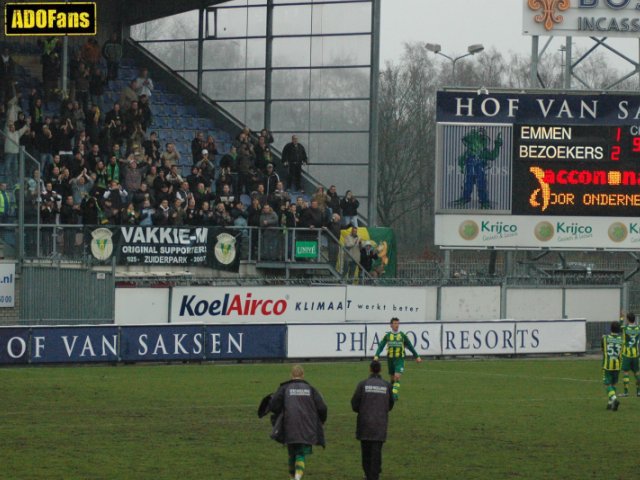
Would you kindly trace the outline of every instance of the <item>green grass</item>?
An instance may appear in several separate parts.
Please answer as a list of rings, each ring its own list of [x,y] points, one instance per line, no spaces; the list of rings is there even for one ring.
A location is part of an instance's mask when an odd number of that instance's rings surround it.
[[[269,438],[269,418],[258,419],[255,412],[261,398],[289,376],[288,364],[204,365],[28,368],[2,368],[0,376],[0,479],[35,479],[239,479],[286,480],[286,450]],[[554,359],[546,360],[426,361],[420,366],[409,360],[401,389],[401,399],[391,414],[389,435],[383,451],[383,479],[632,479],[638,474],[637,445],[640,416],[640,398],[623,399],[619,412],[605,411],[606,400],[597,359]],[[330,410],[326,427],[327,449],[316,447],[308,462],[306,479],[362,479],[359,461],[359,445],[354,437],[356,419],[349,402],[357,382],[366,376],[367,362],[305,364],[306,378],[323,393]]]

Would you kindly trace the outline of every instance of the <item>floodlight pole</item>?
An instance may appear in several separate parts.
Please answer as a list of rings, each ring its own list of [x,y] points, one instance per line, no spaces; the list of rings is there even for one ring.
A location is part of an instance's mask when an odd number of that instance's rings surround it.
[[[461,55],[457,57],[452,57],[448,55],[443,53],[439,44],[432,44],[428,43],[426,46],[427,50],[446,58],[452,62],[452,84],[455,85],[456,83],[456,63],[461,59],[481,52],[484,50],[484,46],[481,44],[470,45],[468,48],[468,53]]]

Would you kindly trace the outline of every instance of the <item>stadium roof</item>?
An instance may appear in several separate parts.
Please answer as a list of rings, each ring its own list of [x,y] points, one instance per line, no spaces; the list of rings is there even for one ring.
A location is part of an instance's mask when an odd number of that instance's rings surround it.
[[[182,0],[178,2],[174,0],[121,0],[117,3],[112,0],[101,0],[102,7],[109,9],[118,9],[121,21],[126,25],[130,25],[148,21],[204,7],[225,3],[230,0]]]

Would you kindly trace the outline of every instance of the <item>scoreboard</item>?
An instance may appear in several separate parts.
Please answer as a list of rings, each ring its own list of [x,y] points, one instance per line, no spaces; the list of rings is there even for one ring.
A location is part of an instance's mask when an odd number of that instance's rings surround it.
[[[585,94],[506,92],[484,94],[473,91],[453,90],[438,93],[436,127],[436,244],[450,248],[464,247],[640,250],[640,94]]]
[[[513,176],[514,185],[513,214],[536,215],[623,216],[640,216],[640,125],[614,126],[582,126],[516,125],[514,129]]]

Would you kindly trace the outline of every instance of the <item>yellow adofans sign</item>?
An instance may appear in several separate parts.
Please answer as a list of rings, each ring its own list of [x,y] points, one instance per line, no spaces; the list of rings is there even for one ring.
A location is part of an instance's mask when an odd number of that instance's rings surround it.
[[[74,3],[53,2],[39,3],[5,3],[5,36],[28,36],[39,35],[44,36],[67,35],[95,35],[97,31],[97,13],[96,2],[80,2]]]

